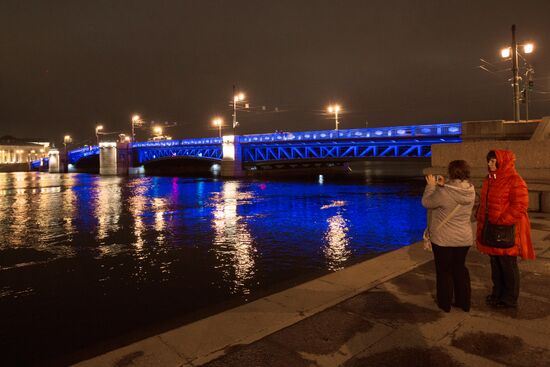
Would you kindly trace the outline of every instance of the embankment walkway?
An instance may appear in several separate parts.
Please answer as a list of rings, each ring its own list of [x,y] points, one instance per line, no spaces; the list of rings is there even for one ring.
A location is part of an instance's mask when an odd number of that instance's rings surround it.
[[[144,340],[80,363],[76,366],[195,366],[204,365],[212,367],[278,366],[285,367],[315,366],[319,367],[340,366],[352,367],[365,366],[550,366],[550,214],[533,213],[531,217],[537,261],[520,261],[521,283],[520,304],[518,310],[494,310],[485,305],[484,300],[490,289],[490,268],[488,258],[473,248],[467,257],[472,283],[472,310],[468,313],[454,307],[449,314],[440,311],[435,304],[435,275],[432,254],[423,250],[421,244],[417,243],[247,304]]]

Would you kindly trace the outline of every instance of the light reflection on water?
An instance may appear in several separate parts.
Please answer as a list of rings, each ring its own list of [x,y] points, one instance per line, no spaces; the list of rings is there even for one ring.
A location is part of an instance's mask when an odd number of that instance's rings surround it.
[[[327,266],[329,270],[334,271],[342,269],[347,260],[351,256],[351,252],[348,248],[349,244],[349,239],[347,236],[348,226],[347,220],[342,216],[342,211],[338,211],[337,214],[327,219],[328,227],[324,237],[326,242],[323,250],[328,262]]]
[[[255,293],[299,277],[340,269],[363,257],[394,249],[418,240],[426,223],[420,203],[421,186],[408,184],[333,183],[325,176],[321,184],[316,177],[311,182],[226,181],[172,177],[105,177],[81,174],[55,174],[19,173],[0,175],[0,313],[10,315],[0,333],[8,333],[3,351],[22,344],[46,353],[58,353],[109,337],[113,333],[125,332],[237,298],[250,299]],[[38,329],[52,335],[48,342],[28,331]],[[51,313],[63,310],[63,318],[50,318]]]
[[[212,194],[212,204],[214,208],[213,217],[212,221],[215,234],[213,245],[216,256],[220,261],[217,267],[223,272],[225,279],[233,279],[231,289],[232,294],[240,291],[244,294],[250,293],[250,289],[246,286],[245,282],[253,277],[254,273],[254,260],[253,255],[255,251],[254,245],[254,241],[247,227],[246,218],[239,215],[237,210],[238,206],[250,204],[254,198],[253,194],[249,192],[239,192],[238,190],[240,183],[235,181],[232,181],[223,183],[221,192]]]

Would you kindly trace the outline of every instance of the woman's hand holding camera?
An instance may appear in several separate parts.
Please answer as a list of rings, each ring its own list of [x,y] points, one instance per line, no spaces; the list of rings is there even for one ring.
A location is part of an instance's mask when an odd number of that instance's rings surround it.
[[[430,174],[426,176],[425,177],[426,181],[428,185],[432,185],[435,186],[436,184],[442,186],[444,185],[445,181],[445,180],[444,176],[440,175],[434,175]]]

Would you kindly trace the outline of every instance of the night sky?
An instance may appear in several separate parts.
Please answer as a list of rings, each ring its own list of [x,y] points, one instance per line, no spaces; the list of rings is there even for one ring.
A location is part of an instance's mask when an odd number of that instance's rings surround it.
[[[518,42],[533,41],[537,49],[527,58],[535,68],[535,89],[529,115],[535,119],[550,113],[550,0],[506,1],[447,1],[443,0],[325,1],[294,0],[208,1],[35,0],[23,1],[1,0],[0,7],[0,134],[60,140],[64,134],[70,133],[78,144],[94,137],[94,124],[100,121],[108,132],[129,132],[131,115],[138,112],[147,121],[178,122],[167,132],[175,138],[213,136],[217,133],[209,121],[219,113],[228,124],[231,119],[230,102],[234,84],[247,95],[250,109],[239,114],[241,133],[334,129],[334,121],[323,112],[330,102],[339,102],[344,108],[340,128],[393,125],[512,118],[512,96],[510,64],[500,58],[499,49],[511,43],[510,25],[517,24]],[[491,63],[484,66],[493,72],[480,70],[481,58]],[[140,130],[139,137],[146,140],[148,131]]]

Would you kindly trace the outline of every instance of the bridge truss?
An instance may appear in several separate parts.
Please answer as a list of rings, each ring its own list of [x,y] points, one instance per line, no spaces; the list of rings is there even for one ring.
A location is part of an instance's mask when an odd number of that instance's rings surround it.
[[[99,156],[99,150],[100,150],[99,146],[87,146],[89,147],[85,147],[69,151],[68,154],[68,163],[73,165],[83,158],[84,158],[96,155]]]
[[[167,146],[137,147],[134,153],[135,161],[139,166],[147,162],[155,160],[184,157],[200,159],[221,160],[223,155],[221,145],[207,145],[185,146]]]
[[[248,164],[255,163],[265,163],[265,164],[288,161],[313,161],[326,160],[341,161],[358,160],[367,158],[398,157],[431,157],[431,144],[461,142],[460,137],[444,137],[435,139],[415,139],[368,141],[334,141],[291,143],[249,144],[243,144],[243,161]]]

